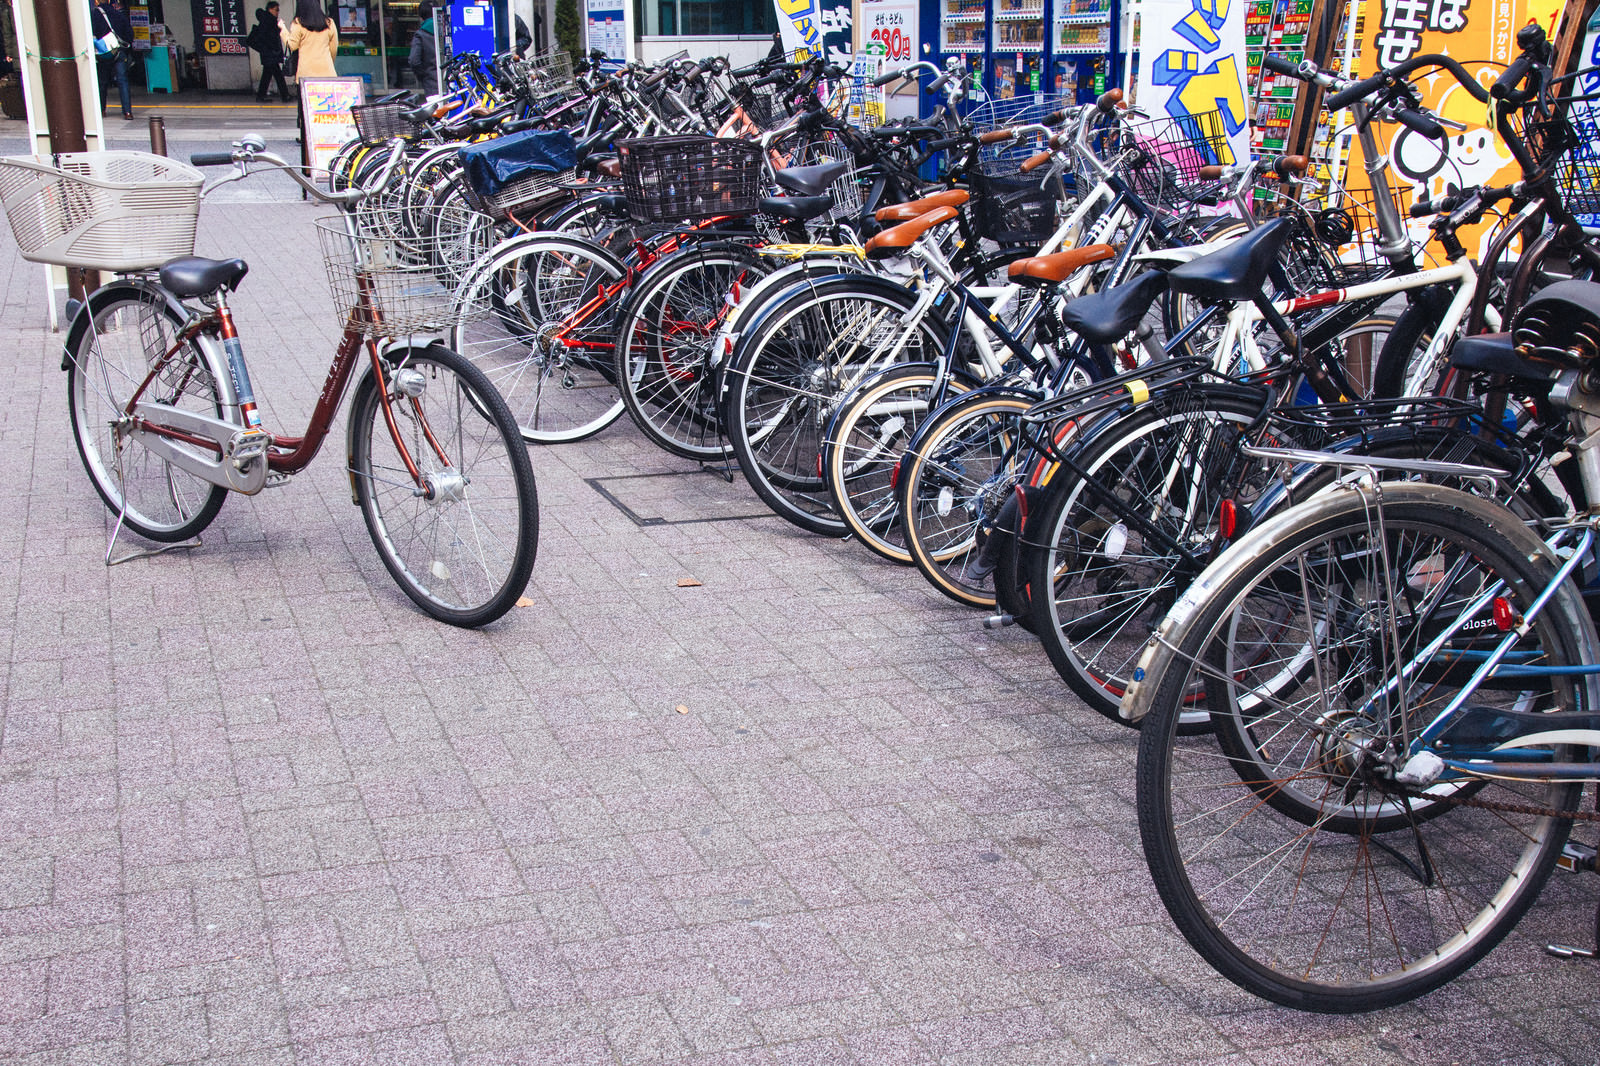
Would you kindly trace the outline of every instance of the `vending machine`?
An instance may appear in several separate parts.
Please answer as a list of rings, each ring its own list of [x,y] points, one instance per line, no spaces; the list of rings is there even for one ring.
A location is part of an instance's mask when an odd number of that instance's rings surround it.
[[[924,0],[922,24],[937,33],[927,56],[942,65],[947,56],[963,57],[992,101],[1037,93],[1055,94],[1086,103],[1122,77],[1122,0]]]

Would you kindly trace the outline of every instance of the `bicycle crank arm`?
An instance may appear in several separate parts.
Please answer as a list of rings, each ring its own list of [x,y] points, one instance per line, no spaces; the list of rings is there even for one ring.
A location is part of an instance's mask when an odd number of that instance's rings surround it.
[[[249,433],[234,423],[156,403],[139,403],[133,412],[143,425],[135,425],[132,432],[146,448],[176,466],[209,482],[246,495],[253,495],[265,487],[268,470],[266,451],[271,437],[259,431]],[[216,456],[196,445],[150,427],[157,427],[207,442],[217,448]]]

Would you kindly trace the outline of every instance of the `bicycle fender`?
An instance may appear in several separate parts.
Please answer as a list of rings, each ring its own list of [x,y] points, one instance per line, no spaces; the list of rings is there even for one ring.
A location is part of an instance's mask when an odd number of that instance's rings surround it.
[[[1262,520],[1224,550],[1181,595],[1150,638],[1138,660],[1118,711],[1121,719],[1138,724],[1149,711],[1150,698],[1165,671],[1173,667],[1178,643],[1172,636],[1203,608],[1213,589],[1225,585],[1235,572],[1275,549],[1280,540],[1297,527],[1306,511],[1316,511],[1320,503],[1353,493],[1370,494],[1370,490],[1346,483],[1331,486],[1301,504],[1283,509]],[[1500,505],[1447,486],[1416,482],[1383,483],[1382,496],[1385,502],[1418,502],[1436,506],[1443,512],[1451,508],[1470,512],[1505,535],[1531,558],[1542,558],[1555,568],[1560,561],[1539,536],[1520,521],[1505,521],[1509,512]],[[1576,636],[1587,657],[1600,654],[1600,639],[1574,582],[1568,580],[1555,594],[1573,601],[1567,606],[1582,628]],[[1600,706],[1600,678],[1593,674],[1582,677],[1587,707]]]
[[[1131,257],[1131,263],[1147,263],[1160,267],[1169,269],[1223,248],[1234,242],[1236,236],[1192,246],[1158,249],[1152,249],[1140,252]]]
[[[905,285],[877,275],[850,273],[798,280],[765,301],[748,324],[742,328],[734,350],[725,361],[726,368],[720,390],[722,396],[726,397],[731,390],[730,378],[739,366],[743,355],[745,339],[756,334],[767,318],[793,294],[805,290],[819,290],[837,278],[848,282],[848,291],[886,295],[891,299],[905,297],[909,291]],[[938,319],[936,307],[932,317]]]
[[[69,307],[72,311],[68,322],[62,350],[61,371],[67,371],[71,365],[70,353],[89,326],[90,320],[90,306],[103,294],[110,295],[122,289],[132,289],[160,297],[170,310],[181,319],[187,319],[191,312],[176,298],[152,281],[141,278],[122,278],[103,286],[91,293],[83,301],[69,301]]]

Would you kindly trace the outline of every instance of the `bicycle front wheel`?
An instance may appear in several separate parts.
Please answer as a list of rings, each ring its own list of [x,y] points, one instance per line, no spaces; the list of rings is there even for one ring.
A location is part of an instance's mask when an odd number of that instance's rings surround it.
[[[520,597],[530,577],[537,547],[538,503],[532,466],[509,409],[484,374],[459,354],[437,346],[405,350],[386,363],[383,379],[364,376],[351,407],[349,464],[358,504],[382,561],[406,595],[435,619],[462,627],[479,627],[500,618]]]
[[[770,271],[769,264],[749,248],[730,243],[688,249],[660,263],[636,285],[618,326],[617,378],[625,406],[642,431],[656,444],[672,454],[701,461],[722,459],[731,454],[718,412],[712,345],[739,291]]]
[[[1130,710],[1143,717],[1137,778],[1138,813],[1144,851],[1162,901],[1189,943],[1226,977],[1259,996],[1300,1009],[1350,1013],[1395,1005],[1434,990],[1475,963],[1509,932],[1537,896],[1565,842],[1582,784],[1444,777],[1423,792],[1399,787],[1392,771],[1406,759],[1407,744],[1456,694],[1500,632],[1491,618],[1497,596],[1520,617],[1555,573],[1549,552],[1510,512],[1452,489],[1411,484],[1383,486],[1381,509],[1370,491],[1336,488],[1264,522],[1220,557],[1168,618],[1146,658]],[[1580,598],[1569,582],[1533,621],[1513,660],[1520,665],[1568,667],[1593,654],[1596,640]],[[1471,717],[1487,722],[1501,711],[1538,712],[1589,708],[1591,691],[1568,676],[1490,680],[1472,694]],[[1215,737],[1181,737],[1177,727],[1195,686],[1204,686]]]
[[[875,372],[900,362],[930,362],[943,351],[943,325],[925,313],[915,322],[906,321],[918,302],[915,294],[877,279],[843,276],[806,285],[779,299],[742,342],[724,376],[724,419],[732,449],[750,486],[778,515],[811,532],[831,536],[846,536],[850,529],[835,511],[822,471],[823,438],[843,399]]]

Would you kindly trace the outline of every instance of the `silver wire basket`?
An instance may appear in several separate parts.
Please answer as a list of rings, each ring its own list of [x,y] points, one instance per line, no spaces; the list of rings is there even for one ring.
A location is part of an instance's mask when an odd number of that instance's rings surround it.
[[[341,328],[353,328],[364,336],[376,338],[444,332],[466,318],[472,309],[457,301],[456,290],[463,260],[472,258],[472,250],[463,252],[444,231],[451,219],[441,215],[428,217],[407,236],[350,235],[343,217],[320,219],[315,222],[327,272],[328,282]],[[428,220],[435,224],[429,232]]]

